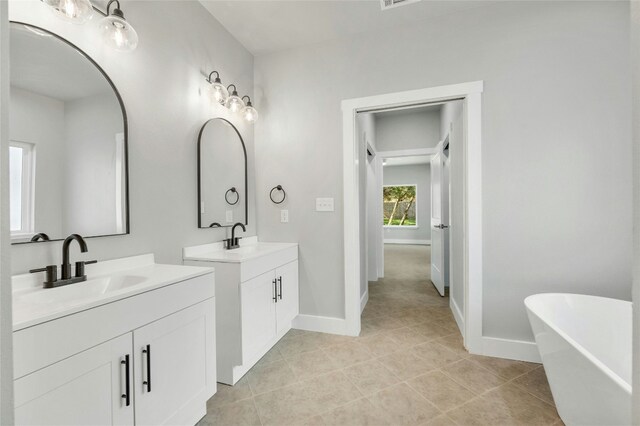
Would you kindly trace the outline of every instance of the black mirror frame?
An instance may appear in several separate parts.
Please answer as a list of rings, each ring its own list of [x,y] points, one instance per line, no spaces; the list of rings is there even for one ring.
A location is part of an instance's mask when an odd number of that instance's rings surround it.
[[[230,126],[236,133],[242,145],[244,156],[244,185],[245,193],[244,197],[245,201],[245,213],[244,224],[248,226],[248,167],[246,146],[240,133],[236,127],[227,119],[219,117],[215,117],[206,121],[201,128],[198,135],[197,152],[197,202],[198,228],[201,229],[212,229],[232,227],[234,225],[225,225],[212,227],[202,224],[201,205],[202,199],[201,194],[202,190],[201,173],[201,161],[202,135],[207,125],[215,120],[221,120]]]
[[[129,171],[128,138],[128,123],[126,109],[121,96],[117,88],[111,79],[101,66],[96,61],[80,48],[68,40],[59,35],[41,27],[21,21],[9,21],[10,25],[14,24],[32,28],[36,30],[47,34],[61,41],[77,51],[79,53],[98,69],[113,90],[121,108],[123,118],[124,152],[125,192],[126,206],[125,211],[126,215],[125,222],[125,232],[122,233],[87,236],[83,236],[85,239],[90,238],[97,238],[117,236],[130,235],[130,210],[129,187]],[[32,241],[16,242],[10,243],[13,245],[44,243],[61,241],[65,239],[63,238],[44,241]]]

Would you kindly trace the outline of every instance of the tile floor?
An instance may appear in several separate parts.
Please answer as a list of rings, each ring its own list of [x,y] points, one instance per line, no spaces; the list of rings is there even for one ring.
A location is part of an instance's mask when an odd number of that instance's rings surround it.
[[[208,413],[198,425],[415,425],[544,425],[561,424],[541,365],[470,355],[462,345],[462,339],[448,307],[448,298],[439,297],[429,279],[429,247],[388,245],[385,249],[385,279],[369,285],[369,301],[363,313],[361,335],[357,338],[292,330],[233,387],[219,384],[217,393],[208,403]]]

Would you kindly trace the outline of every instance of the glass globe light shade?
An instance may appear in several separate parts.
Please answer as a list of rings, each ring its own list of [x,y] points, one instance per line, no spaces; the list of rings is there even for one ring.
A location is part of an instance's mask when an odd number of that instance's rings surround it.
[[[93,18],[94,10],[90,0],[43,0],[45,4],[49,6],[56,14],[58,16],[64,19],[75,23],[82,24]]]
[[[218,103],[224,105],[227,100],[229,96],[229,93],[226,87],[219,82],[215,81],[209,85],[209,93],[212,103]]]
[[[249,122],[256,122],[259,116],[258,112],[254,107],[249,104],[245,107],[244,107],[242,111],[242,115],[245,120]]]
[[[117,15],[109,15],[101,20],[99,24],[99,31],[104,42],[111,47],[120,51],[132,51],[137,47],[138,41],[138,36],[134,28],[123,18]]]
[[[226,104],[227,108],[229,108],[232,112],[236,113],[243,109],[244,105],[244,103],[240,97],[235,94],[233,94],[227,99]]]

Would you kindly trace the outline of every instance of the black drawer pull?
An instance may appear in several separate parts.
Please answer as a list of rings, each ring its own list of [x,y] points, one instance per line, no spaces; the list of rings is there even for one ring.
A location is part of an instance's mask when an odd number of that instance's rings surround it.
[[[151,356],[150,345],[146,345],[146,347],[142,351],[143,354],[146,354],[146,368],[147,372],[146,376],[146,380],[143,380],[143,386],[144,384],[147,388],[147,392],[151,392]]]
[[[125,399],[125,404],[126,406],[130,406],[130,374],[129,361],[130,357],[128,353],[126,356],[125,354],[125,359],[120,362],[124,367],[125,369],[125,393],[120,396],[124,399]]]
[[[279,299],[282,300],[282,295],[283,297],[282,290],[282,278],[281,276],[277,279],[279,283]]]
[[[274,295],[272,299],[277,303],[278,298],[277,285],[277,279],[274,279],[272,282],[274,286]]]

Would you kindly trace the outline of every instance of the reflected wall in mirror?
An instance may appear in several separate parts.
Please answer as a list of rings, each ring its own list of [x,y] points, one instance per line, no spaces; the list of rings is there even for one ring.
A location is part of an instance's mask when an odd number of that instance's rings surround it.
[[[58,36],[43,29],[22,23],[11,22],[10,33],[10,223],[13,243],[30,242],[37,234],[44,233],[51,240],[63,239],[73,232],[89,237],[129,233],[128,196],[127,136],[126,113],[120,95],[110,79],[94,60],[72,44]]]
[[[247,224],[248,211],[247,202],[247,156],[244,142],[238,130],[228,121],[222,118],[215,118],[206,122],[201,129],[198,140],[198,224],[200,228],[221,227],[231,226],[238,222]]]

